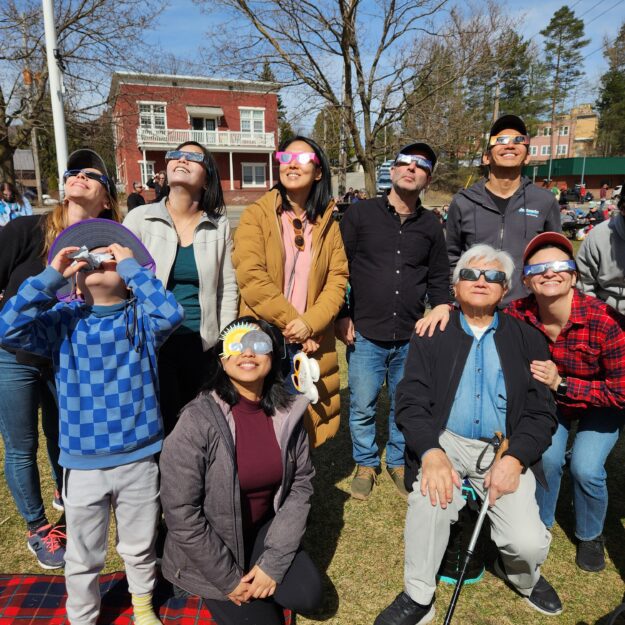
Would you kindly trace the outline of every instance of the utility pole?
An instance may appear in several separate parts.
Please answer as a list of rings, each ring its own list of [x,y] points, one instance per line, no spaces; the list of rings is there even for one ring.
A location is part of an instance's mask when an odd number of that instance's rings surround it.
[[[61,68],[62,60],[60,53],[57,47],[57,37],[54,19],[53,0],[42,0],[44,23],[47,61],[49,76],[50,91],[53,120],[59,183],[59,201],[64,198],[64,185],[63,176],[68,158],[68,153],[63,100],[63,93]]]
[[[25,85],[28,90],[29,119],[33,120],[32,101],[34,96],[33,89],[33,79],[38,80],[37,74],[34,75],[28,65],[28,45],[26,19],[25,12],[22,16],[23,39],[24,45],[24,56],[26,64],[23,75]],[[36,127],[33,125],[31,129],[31,146],[33,158],[36,185],[37,199],[37,205],[43,206],[41,177],[38,148]]]
[[[341,105],[339,121],[339,161],[338,184],[338,188],[339,196],[342,197],[346,191],[346,180],[347,158],[346,142],[345,121],[346,80],[346,77],[344,73],[343,80],[343,84]]]

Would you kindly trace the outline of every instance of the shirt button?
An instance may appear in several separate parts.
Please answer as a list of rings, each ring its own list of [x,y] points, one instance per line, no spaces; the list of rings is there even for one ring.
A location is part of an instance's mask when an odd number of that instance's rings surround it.
[[[396,269],[396,273],[399,274],[400,272],[399,268],[397,271]]]
[[[393,316],[396,316],[397,313],[395,312],[394,311]]]
[[[395,294],[398,295],[399,295],[399,291],[395,291]]]
[[[480,394],[477,394],[476,397],[478,400],[480,398]]]
[[[477,371],[479,373],[481,373],[482,369],[481,371],[481,368],[478,368]]]
[[[477,424],[481,423],[480,422],[478,418],[475,422]]]
[[[402,234],[402,230],[399,230],[399,234]]]
[[[397,254],[400,254],[401,253],[400,250],[397,250]]]

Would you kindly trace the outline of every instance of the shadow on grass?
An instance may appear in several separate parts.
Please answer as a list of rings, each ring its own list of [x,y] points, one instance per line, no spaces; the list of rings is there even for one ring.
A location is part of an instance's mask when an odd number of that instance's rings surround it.
[[[336,485],[350,474],[354,466],[352,459],[348,421],[349,407],[349,390],[341,389],[341,424],[336,436],[317,449],[313,450],[312,457],[316,472],[314,483],[314,492],[304,545],[322,574],[324,585],[324,604],[318,612],[306,617],[315,620],[327,620],[337,613],[339,602],[338,593],[327,572],[336,550],[344,525],[344,506],[350,496]]]

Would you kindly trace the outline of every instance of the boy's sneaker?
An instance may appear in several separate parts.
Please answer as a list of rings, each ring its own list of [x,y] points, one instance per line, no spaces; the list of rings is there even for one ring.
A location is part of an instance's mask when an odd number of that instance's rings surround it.
[[[39,564],[42,568],[51,570],[65,567],[64,563],[66,540],[65,527],[62,525],[55,525],[47,524],[34,531],[28,532],[28,540],[27,545],[29,549],[37,558]]]
[[[605,569],[604,538],[600,536],[594,540],[584,541],[579,541],[577,546],[576,561],[577,566],[581,569],[588,572],[598,572]]]
[[[52,505],[56,510],[63,512],[64,510],[64,506],[62,496],[59,490],[55,490]]]

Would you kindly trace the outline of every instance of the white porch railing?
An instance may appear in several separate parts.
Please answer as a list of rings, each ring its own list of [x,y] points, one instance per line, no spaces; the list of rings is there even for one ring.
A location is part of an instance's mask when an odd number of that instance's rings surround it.
[[[139,148],[159,147],[166,148],[173,147],[186,141],[195,141],[207,147],[232,148],[246,147],[251,148],[275,148],[275,133],[250,133],[235,131],[214,131],[183,129],[170,129],[164,130],[137,128],[137,139]]]

